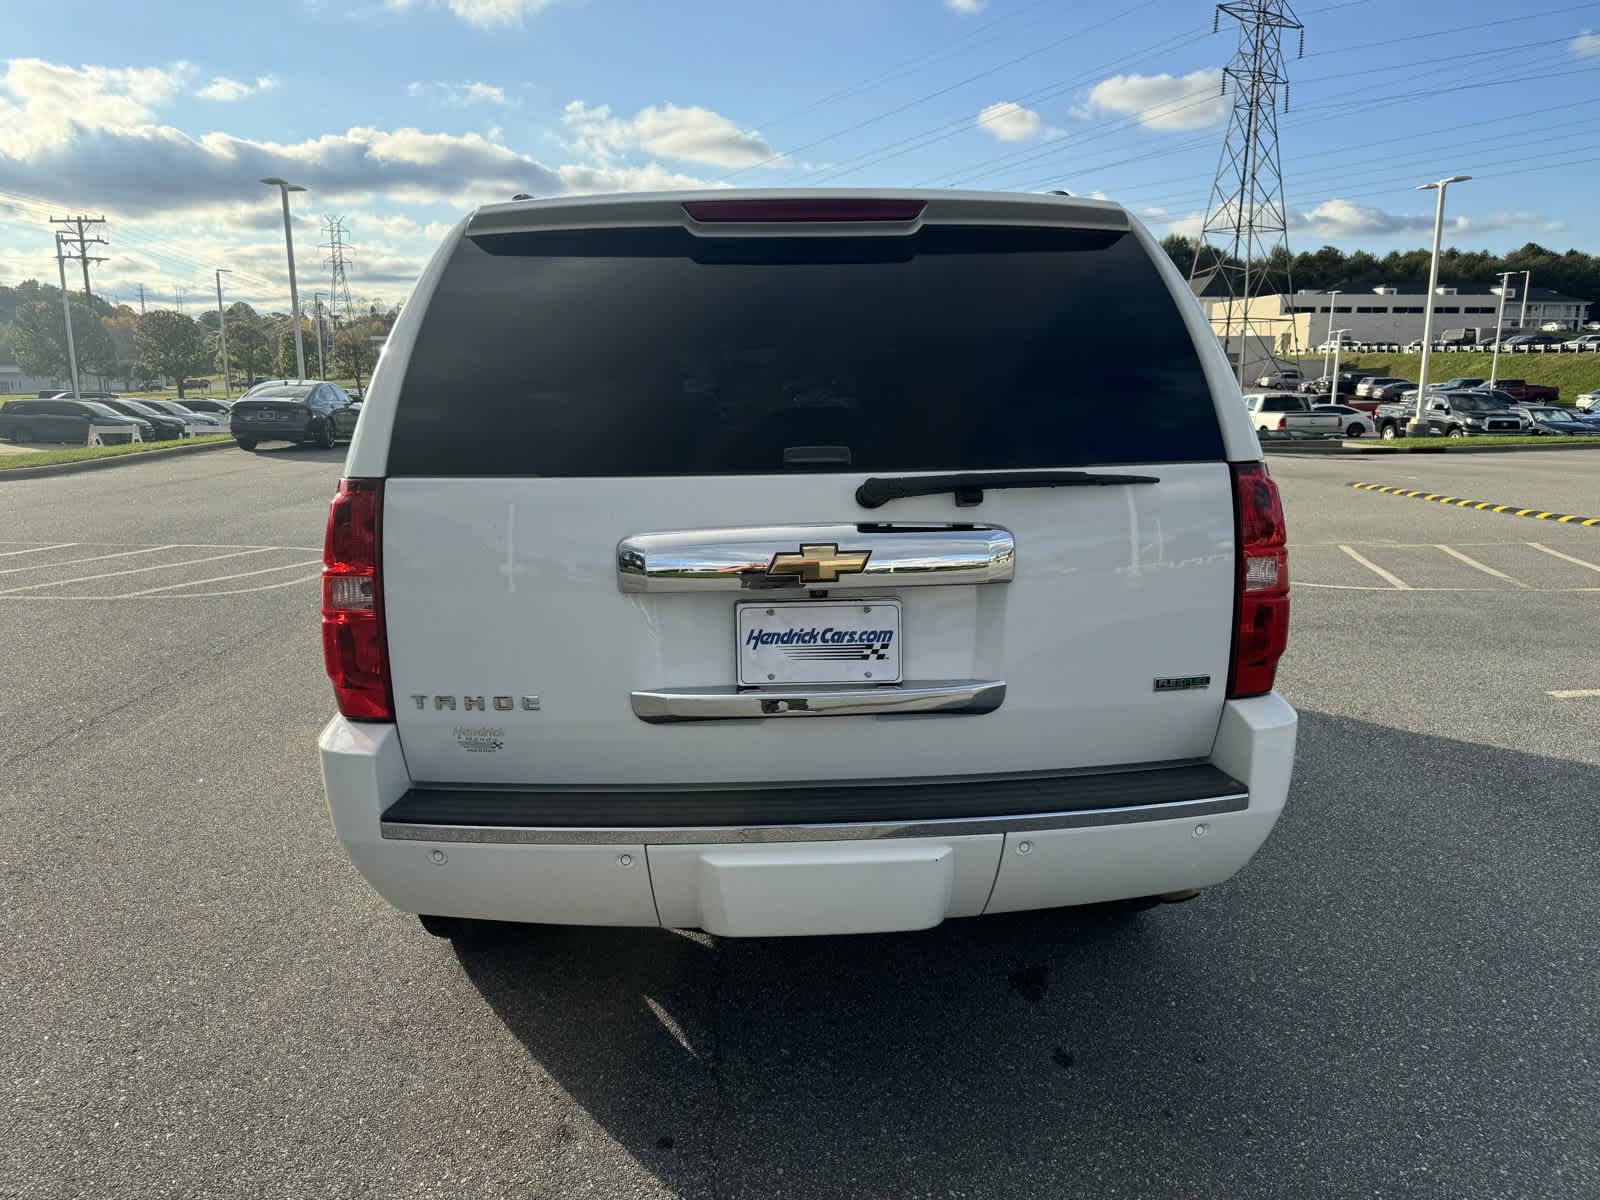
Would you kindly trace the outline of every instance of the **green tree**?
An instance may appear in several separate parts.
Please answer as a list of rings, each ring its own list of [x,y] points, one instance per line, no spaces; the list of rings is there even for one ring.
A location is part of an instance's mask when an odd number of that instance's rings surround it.
[[[226,330],[230,372],[246,387],[253,385],[259,374],[270,369],[272,344],[268,324],[248,304],[237,302],[227,308],[227,323]],[[214,360],[217,370],[221,368],[220,346]]]
[[[19,364],[27,373],[56,378],[67,377],[69,364],[65,320],[57,291],[54,300],[31,300],[18,308],[13,328],[13,351]],[[98,315],[78,297],[71,297],[73,341],[80,373],[104,374],[112,369],[115,357],[113,344]]]
[[[205,333],[198,324],[183,314],[170,310],[154,310],[138,319],[135,332],[138,361],[141,367],[154,375],[169,377],[175,381],[180,399],[184,396],[183,381],[189,373],[208,369],[210,357],[210,345]]]
[[[1191,273],[1195,255],[1195,242],[1182,234],[1170,234],[1162,239],[1161,246],[1181,273],[1186,277]]]

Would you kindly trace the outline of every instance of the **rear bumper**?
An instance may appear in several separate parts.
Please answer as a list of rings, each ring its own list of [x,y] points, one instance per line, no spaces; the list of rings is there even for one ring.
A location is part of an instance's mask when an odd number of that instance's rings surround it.
[[[308,422],[235,420],[231,422],[228,431],[235,437],[253,438],[259,440],[302,440],[309,436],[311,427]],[[222,432],[220,428],[213,432]]]
[[[1236,873],[1262,845],[1282,812],[1292,768],[1297,717],[1276,694],[1226,704],[1210,762],[1113,773],[775,789],[637,792],[448,790],[413,787],[394,727],[331,720],[320,739],[324,784],[336,832],[358,869],[384,898],[400,910],[495,920],[572,924],[693,926],[727,936],[851,933],[927,928],[949,917],[1091,903],[1212,886]]]

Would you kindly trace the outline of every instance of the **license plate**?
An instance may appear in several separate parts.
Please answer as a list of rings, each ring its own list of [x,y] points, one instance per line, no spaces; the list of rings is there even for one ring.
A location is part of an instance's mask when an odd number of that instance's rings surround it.
[[[899,600],[867,600],[778,603],[742,603],[736,607],[738,681],[741,686],[777,686],[797,684],[862,683],[893,683],[901,681],[901,612]]]

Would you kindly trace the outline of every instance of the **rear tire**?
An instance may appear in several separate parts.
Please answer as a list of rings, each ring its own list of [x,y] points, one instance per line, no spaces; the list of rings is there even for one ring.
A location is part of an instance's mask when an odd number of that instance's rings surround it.
[[[249,438],[236,438],[237,445],[243,450],[252,451],[257,447],[257,440]]]
[[[1346,436],[1353,438],[1361,438],[1366,432],[1365,427],[1358,422],[1349,426],[1346,431]]]
[[[323,449],[333,449],[336,444],[336,433],[332,421],[328,420],[324,422],[321,430],[316,439],[316,445]]]

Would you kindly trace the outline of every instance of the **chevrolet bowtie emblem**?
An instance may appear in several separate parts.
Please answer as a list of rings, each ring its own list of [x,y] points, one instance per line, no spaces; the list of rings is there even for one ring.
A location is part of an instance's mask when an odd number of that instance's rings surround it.
[[[864,572],[871,551],[862,552],[840,551],[837,543],[821,544],[802,544],[797,552],[775,553],[767,570],[768,577],[797,577],[799,582],[806,584],[836,582],[841,575]]]

